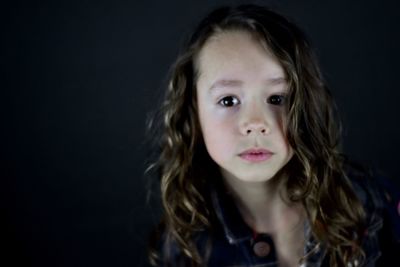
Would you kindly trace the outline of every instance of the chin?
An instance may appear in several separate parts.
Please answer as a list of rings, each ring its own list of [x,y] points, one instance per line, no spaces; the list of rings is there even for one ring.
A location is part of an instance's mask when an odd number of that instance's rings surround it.
[[[271,168],[271,166],[267,167],[269,168],[261,168],[255,169],[254,167],[248,168],[232,169],[228,169],[220,168],[222,176],[226,179],[232,181],[237,180],[241,182],[258,183],[264,183],[273,180],[275,176],[279,173],[275,168]]]
[[[253,173],[255,174],[247,173],[242,175],[236,176],[239,179],[245,182],[253,182],[258,183],[267,182],[273,179],[275,173],[268,174],[270,173],[267,172],[263,172],[265,173]]]
[[[250,177],[242,179],[244,182],[255,183],[262,183],[270,181],[273,178],[271,177]]]

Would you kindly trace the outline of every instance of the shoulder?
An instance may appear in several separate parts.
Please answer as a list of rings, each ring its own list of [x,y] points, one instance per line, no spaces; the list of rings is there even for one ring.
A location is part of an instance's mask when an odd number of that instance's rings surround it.
[[[366,253],[366,258],[371,257],[379,258],[377,262],[379,266],[385,266],[397,258],[400,251],[400,190],[394,181],[379,172],[372,170],[367,170],[359,166],[353,164],[346,167],[346,172],[356,194],[362,203],[366,214],[366,228],[363,245],[363,248]]]
[[[152,257],[151,262],[152,266],[163,267],[177,267],[192,266],[192,261],[186,254],[177,241],[169,231],[164,228],[163,230],[159,232],[155,242],[151,245],[150,256],[152,252],[155,257]],[[200,256],[204,255],[206,244],[208,239],[208,235],[206,230],[201,230],[193,234],[189,244],[193,250],[192,252],[196,251]]]

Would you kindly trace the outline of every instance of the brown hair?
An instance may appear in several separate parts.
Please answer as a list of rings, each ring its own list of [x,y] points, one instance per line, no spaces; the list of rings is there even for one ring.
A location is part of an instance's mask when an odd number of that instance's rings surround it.
[[[363,253],[359,243],[363,224],[364,212],[361,204],[353,191],[344,171],[344,157],[340,152],[340,126],[332,96],[323,79],[316,58],[304,33],[295,25],[282,16],[264,7],[252,5],[243,5],[236,7],[222,7],[210,13],[197,27],[184,50],[173,65],[168,88],[158,118],[161,129],[158,144],[160,151],[159,157],[149,168],[158,170],[161,187],[162,204],[164,209],[163,224],[163,241],[166,248],[174,242],[193,266],[200,266],[204,261],[203,256],[199,253],[192,237],[199,231],[212,229],[211,220],[213,213],[209,206],[209,197],[205,186],[207,177],[211,175],[219,175],[215,164],[207,154],[199,125],[196,100],[196,58],[206,41],[218,32],[234,30],[243,30],[253,35],[275,55],[286,72],[289,84],[289,92],[286,110],[287,114],[286,131],[288,141],[295,153],[287,167],[288,175],[285,182],[290,201],[299,201],[303,204],[307,212],[313,236],[327,246],[327,253],[331,266],[344,266],[348,261],[361,257]],[[156,266],[157,253],[151,249],[150,258]],[[168,252],[164,250],[164,256],[168,261]]]

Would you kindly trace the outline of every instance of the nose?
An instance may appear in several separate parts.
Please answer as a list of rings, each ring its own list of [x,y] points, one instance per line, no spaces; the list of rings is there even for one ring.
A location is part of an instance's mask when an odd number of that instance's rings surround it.
[[[257,134],[266,135],[270,133],[270,128],[265,122],[261,121],[249,121],[249,122],[244,124],[242,127],[241,131],[243,135]]]
[[[270,124],[268,123],[267,116],[264,111],[257,108],[256,105],[252,105],[252,106],[247,109],[249,110],[244,111],[241,117],[240,130],[243,135],[257,134],[264,135],[268,135],[271,131]]]

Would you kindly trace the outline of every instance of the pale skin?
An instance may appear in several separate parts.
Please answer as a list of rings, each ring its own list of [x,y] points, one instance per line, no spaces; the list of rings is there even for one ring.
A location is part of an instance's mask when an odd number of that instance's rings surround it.
[[[219,165],[225,184],[233,196],[244,221],[257,232],[270,234],[275,244],[278,260],[281,267],[298,266],[299,259],[303,256],[305,211],[300,203],[289,203],[282,198],[286,193],[282,184],[282,169],[293,156],[293,151],[287,141],[283,127],[285,119],[283,101],[288,89],[284,70],[275,57],[250,34],[243,31],[229,31],[216,34],[209,39],[200,51],[196,64],[199,74],[196,84],[200,124],[207,150],[211,158]],[[256,162],[247,160],[242,157],[242,152],[249,149],[266,149],[272,156],[265,160]]]

